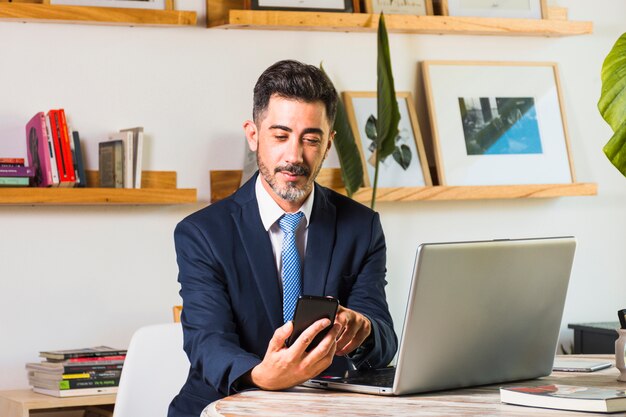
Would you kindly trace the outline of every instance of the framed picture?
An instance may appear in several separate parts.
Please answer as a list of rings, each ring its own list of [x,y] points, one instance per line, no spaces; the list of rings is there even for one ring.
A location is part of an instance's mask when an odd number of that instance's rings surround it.
[[[433,5],[432,0],[407,0],[403,1],[385,0],[365,0],[365,9],[366,13],[378,14],[382,12],[386,14],[399,14],[422,15],[433,15]]]
[[[547,0],[440,0],[442,15],[457,16],[495,17],[508,18],[539,19],[546,18],[547,14]]]
[[[50,5],[61,5],[84,6],[104,7],[121,8],[130,8],[151,9],[160,10],[173,9],[172,5],[174,1],[170,0],[49,0]]]
[[[336,12],[354,12],[353,0],[248,0],[252,10],[270,10],[313,11]]]
[[[460,62],[448,61],[423,62],[423,72],[430,117],[438,176],[441,185],[493,185],[570,183],[575,181],[561,96],[557,65],[552,63]]]
[[[396,151],[379,164],[378,187],[404,187],[427,186],[432,185],[429,171],[417,118],[411,94],[407,92],[398,92],[397,97],[401,117],[399,125],[399,134],[396,140]],[[377,113],[377,98],[375,92],[343,92],[343,98],[351,127],[360,152],[364,170],[364,185],[369,186],[373,185],[375,168],[374,166],[375,150],[369,129],[372,122],[371,118],[375,118]]]

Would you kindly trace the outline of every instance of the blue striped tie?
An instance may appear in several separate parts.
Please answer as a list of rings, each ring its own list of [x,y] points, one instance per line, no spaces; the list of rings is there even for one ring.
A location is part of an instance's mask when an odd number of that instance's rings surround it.
[[[284,214],[279,220],[279,225],[284,234],[282,253],[282,272],[281,274],[283,286],[283,318],[285,323],[293,319],[294,312],[298,297],[301,295],[301,265],[300,256],[296,244],[296,236],[295,232],[301,219],[304,216],[302,212],[290,214]]]

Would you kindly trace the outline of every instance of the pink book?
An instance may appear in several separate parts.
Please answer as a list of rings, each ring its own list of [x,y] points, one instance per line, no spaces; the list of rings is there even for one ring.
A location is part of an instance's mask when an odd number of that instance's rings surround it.
[[[46,126],[46,118],[44,112],[39,112],[30,120],[26,126],[27,154],[30,167],[34,170],[34,175],[32,179],[32,185],[39,187],[48,187],[53,185],[50,154]]]

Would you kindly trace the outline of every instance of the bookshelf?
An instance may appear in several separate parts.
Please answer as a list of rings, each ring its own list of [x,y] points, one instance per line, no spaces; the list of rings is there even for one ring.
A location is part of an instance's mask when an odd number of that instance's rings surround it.
[[[439,201],[536,198],[550,198],[572,196],[592,196],[597,195],[597,184],[591,183],[573,183],[571,184],[538,184],[516,185],[480,186],[439,186],[415,187],[377,188],[376,202]],[[239,186],[242,174],[241,170],[221,170],[210,172],[211,190],[211,203],[216,202],[233,193]],[[342,194],[346,194],[339,168],[323,168],[316,179],[319,184],[332,189]],[[365,204],[370,204],[372,191],[371,187],[362,187],[351,197],[355,200]]]
[[[0,205],[164,205],[187,204],[197,202],[197,189],[182,189],[176,188],[176,172],[170,171],[142,171],[142,188],[138,189],[106,188],[98,188],[99,178],[97,171],[87,171],[87,188],[38,188],[34,187],[22,188],[0,188]]]
[[[421,34],[517,36],[555,37],[590,34],[593,30],[593,23],[589,21],[571,21],[567,19],[567,9],[550,6],[548,19],[516,19],[469,17],[397,15],[392,14],[384,16],[388,32]],[[285,11],[243,10],[243,1],[231,0],[207,0],[207,26],[211,28],[236,29],[291,30],[353,32],[373,32],[377,30],[378,18],[377,14]]]
[[[52,5],[41,2],[26,2],[22,0],[15,0],[11,2],[0,1],[0,21],[36,22],[98,24],[136,26],[196,26],[197,16],[195,11],[163,10],[78,6]]]

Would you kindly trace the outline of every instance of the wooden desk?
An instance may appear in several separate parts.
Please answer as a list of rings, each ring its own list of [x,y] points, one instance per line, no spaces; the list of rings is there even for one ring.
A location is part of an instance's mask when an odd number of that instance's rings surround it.
[[[533,408],[504,404],[500,402],[499,387],[503,385],[518,385],[554,383],[587,386],[596,386],[626,388],[626,383],[616,381],[619,372],[613,367],[609,369],[592,373],[578,373],[556,372],[549,376],[535,380],[513,383],[416,395],[393,397],[343,393],[298,387],[285,392],[247,391],[217,401],[209,405],[203,412],[201,417],[226,417],[262,416],[285,417],[289,416],[308,417],[337,416],[379,417],[384,416],[396,417],[441,416],[493,416],[532,417],[571,416],[578,413],[568,411]],[[585,356],[585,360],[599,358],[614,361],[613,355]],[[610,416],[626,416],[626,413],[617,413]]]
[[[29,389],[0,391],[0,417],[31,417],[36,416],[40,413],[63,410],[68,413],[72,410],[78,410],[83,409],[89,406],[108,405],[113,405],[115,402],[116,394],[69,397],[60,398],[36,393]]]

